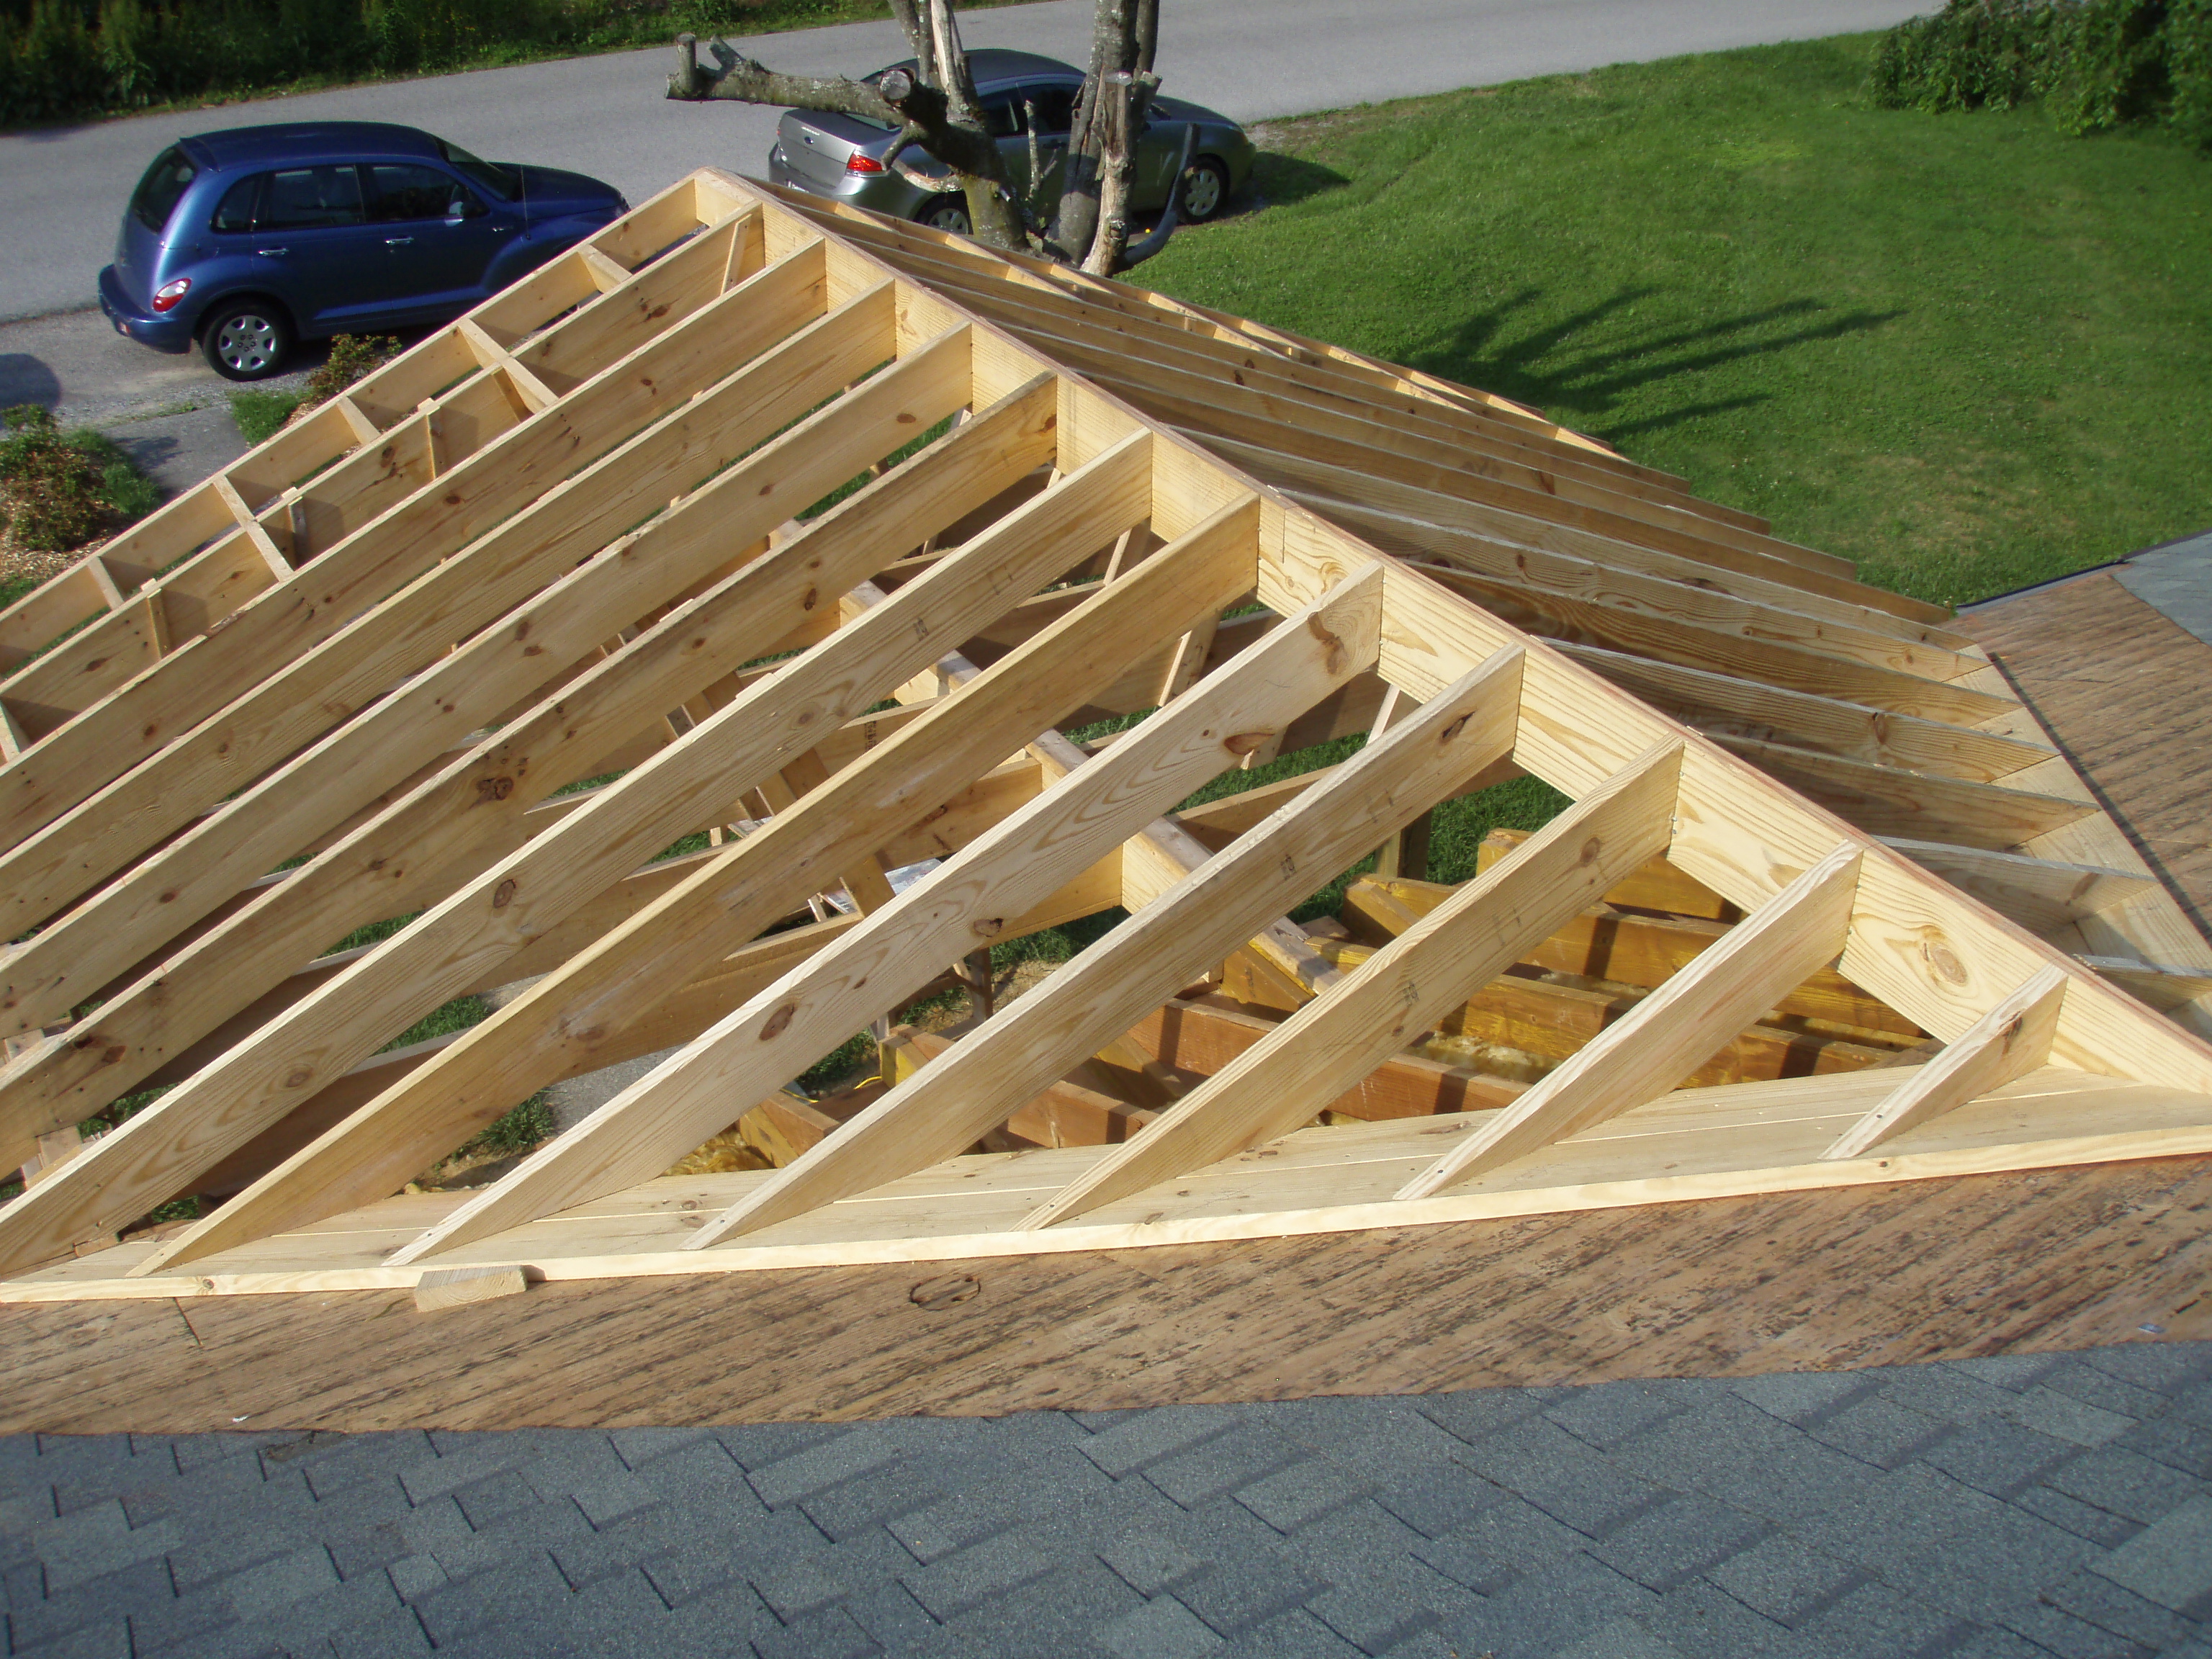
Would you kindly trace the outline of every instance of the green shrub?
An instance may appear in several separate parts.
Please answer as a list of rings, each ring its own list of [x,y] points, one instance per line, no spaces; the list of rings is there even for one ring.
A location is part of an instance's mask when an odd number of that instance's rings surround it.
[[[310,374],[306,383],[308,404],[318,404],[337,395],[398,354],[402,348],[398,338],[387,336],[357,337],[342,334],[332,338],[327,360]]]
[[[1948,0],[1942,12],[1902,24],[1882,37],[1870,78],[1876,104],[1938,112],[1986,107],[2001,109],[2040,99],[2061,129],[2078,135],[2130,125],[2166,124],[2197,146],[2212,150],[2212,0]]]
[[[159,502],[159,491],[112,441],[88,429],[62,431],[49,410],[25,404],[0,413],[6,434],[0,437],[0,508],[18,544],[34,552],[64,552],[143,515]]]

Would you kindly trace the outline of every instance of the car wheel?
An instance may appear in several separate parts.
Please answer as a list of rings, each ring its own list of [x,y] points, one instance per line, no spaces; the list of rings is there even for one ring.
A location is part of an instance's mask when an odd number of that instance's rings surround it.
[[[290,325],[279,309],[264,301],[246,301],[217,307],[205,320],[202,337],[203,354],[216,373],[232,380],[248,381],[267,378],[281,371],[292,343]]]
[[[917,222],[925,227],[963,236],[970,234],[971,226],[963,197],[937,198],[926,205],[917,217]]]
[[[1181,180],[1177,214],[1183,223],[1201,223],[1219,216],[1228,204],[1231,191],[1226,168],[1212,157],[1200,157],[1184,173]]]

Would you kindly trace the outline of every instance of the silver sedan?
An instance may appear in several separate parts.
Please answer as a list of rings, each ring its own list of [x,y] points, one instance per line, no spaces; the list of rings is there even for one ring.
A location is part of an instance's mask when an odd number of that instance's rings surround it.
[[[791,109],[784,113],[769,161],[772,181],[962,234],[970,229],[964,199],[957,193],[934,193],[919,187],[885,164],[896,141],[896,129],[850,115]],[[1179,219],[1188,224],[1216,218],[1249,178],[1255,149],[1241,126],[1215,112],[1181,100],[1156,98],[1139,149],[1132,205],[1145,212],[1164,209],[1174,187],[1187,125],[1199,128],[1191,165],[1180,179]],[[1064,151],[1083,75],[1069,64],[1026,52],[986,48],[969,55],[984,121],[1004,154],[1009,181],[1025,192],[1029,184],[1030,111],[1035,112],[1039,156],[1049,175],[1056,155]],[[919,174],[944,176],[945,168],[911,147],[902,159]]]

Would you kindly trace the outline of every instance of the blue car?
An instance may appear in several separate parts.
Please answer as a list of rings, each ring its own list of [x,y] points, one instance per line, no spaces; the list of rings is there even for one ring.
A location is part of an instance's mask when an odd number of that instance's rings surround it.
[[[99,273],[100,307],[120,333],[161,351],[185,352],[197,342],[214,370],[234,380],[259,380],[278,372],[295,340],[438,324],[451,319],[621,216],[628,205],[615,187],[574,173],[486,161],[417,129],[382,124],[323,122],[241,127],[180,140],[160,155],[141,180],[121,222],[113,263]]]

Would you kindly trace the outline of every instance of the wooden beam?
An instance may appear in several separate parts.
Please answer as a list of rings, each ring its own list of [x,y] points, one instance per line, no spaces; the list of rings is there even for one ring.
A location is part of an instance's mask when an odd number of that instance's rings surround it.
[[[1098,1164],[1018,1224],[1031,1229],[1072,1218],[1289,1132],[1419,1036],[1557,926],[1667,844],[1678,784],[1679,744],[1654,750],[1562,814],[1508,860],[1475,880],[1170,1110],[1146,1134]]]
[[[673,447],[677,471],[696,477],[681,452],[701,438],[678,422],[633,437],[791,331],[827,310],[822,255],[799,254],[679,324],[540,416],[515,426],[457,464],[428,489],[410,480],[392,507],[317,556],[308,588],[264,587],[198,649],[174,652],[156,668],[68,714],[65,738],[0,802],[0,842],[14,845],[343,628],[423,573],[557,488],[565,501],[552,515],[566,520],[585,499],[606,526],[600,544],[635,521],[640,505],[669,493],[654,470],[638,466],[640,455]],[[580,464],[624,448],[630,452],[614,471],[635,494],[579,483]],[[359,459],[374,467],[378,452],[365,447]]]
[[[1096,539],[1097,526],[1133,522],[1147,510],[1150,437],[1133,433],[951,557],[736,700],[580,812],[483,876],[264,1033],[246,1057],[235,1054],[154,1109],[216,1079],[237,1122],[240,1085],[215,1074],[246,1073],[258,1113],[283,1097],[278,1067],[309,1037],[327,1050],[334,1027],[353,1042],[450,996],[458,965],[471,956],[512,955],[521,943],[628,872],[671,821],[699,823],[805,747],[822,716],[857,714],[987,615],[1058,574]],[[903,826],[937,790],[893,768],[918,752],[945,769],[930,782],[964,781],[995,763],[1039,723],[1018,669],[999,682],[1015,687],[991,720],[992,697],[943,705],[847,772],[878,791],[866,813],[847,792],[825,788],[743,842],[557,974],[543,980],[352,1124],[341,1126],[167,1247],[162,1261],[190,1260],[374,1198],[539,1086],[527,1079],[643,1011],[702,965],[750,938],[842,865]],[[881,790],[888,775],[915,791]],[[0,1212],[0,1250],[11,1214]]]
[[[2014,788],[1907,773],[1783,744],[1722,735],[1716,741],[1871,835],[1940,839],[1993,851],[2012,848],[2097,811],[2095,805]]]
[[[1519,653],[1499,652],[1331,773],[1313,792],[1253,830],[1025,996],[921,1076],[893,1091],[798,1164],[772,1177],[695,1236],[695,1248],[763,1228],[924,1167],[960,1150],[1230,949],[1449,788],[1510,749],[1518,714]]]
[[[813,642],[809,629],[836,613],[823,599],[912,545],[910,534],[960,518],[1053,453],[1057,412],[1055,380],[1040,375],[810,524],[804,534],[708,588],[540,705],[475,745],[413,796],[395,802],[202,939],[179,949],[159,973],[112,997],[73,1043],[43,1051],[35,1066],[0,1075],[0,1133],[24,1115],[72,1122],[88,1115],[355,927],[442,899],[584,801],[549,799],[558,790],[603,770],[642,726],[728,678],[754,659]],[[894,723],[890,716],[860,728],[864,748]],[[702,803],[693,823],[726,801]],[[666,844],[664,837],[639,853],[641,861]]]
[[[2155,878],[2139,873],[1913,838],[1884,837],[1884,843],[2038,934],[2051,935],[2086,916],[2158,890]]]
[[[1863,852],[1847,842],[1807,870],[1709,951],[1480,1130],[1400,1189],[1401,1199],[1423,1198],[1491,1171],[1665,1093],[1722,1042],[1771,1007],[1780,994],[1842,951],[1849,931]]]
[[[913,430],[939,420],[969,398],[968,341],[954,336],[913,354],[714,477],[651,525],[574,568],[597,532],[550,535],[535,514],[462,554],[373,616],[271,678],[211,722],[0,860],[0,880],[12,880],[25,910],[60,903],[81,881],[120,865],[198,802],[332,720],[345,707],[332,684],[375,683],[422,651],[425,636],[467,641],[325,740],[285,762],[40,936],[37,953],[14,964],[0,1009],[33,1024],[73,1003],[373,799],[374,795],[591,653],[596,641],[721,568],[729,548],[811,488],[834,488]],[[737,454],[832,393],[855,364],[872,364],[890,344],[890,295],[879,292],[863,317],[839,312],[741,372],[718,394],[702,398],[702,421],[724,420],[723,449]],[[524,601],[496,626],[487,625],[516,598]]]
[[[842,941],[767,988],[703,1039],[407,1249],[408,1260],[465,1243],[625,1186],[668,1163],[668,1148],[694,1145],[729,1099],[762,1097],[853,1032],[903,1001],[951,960],[999,936],[1007,915],[1019,913],[1146,826],[1153,815],[1224,766],[1236,733],[1286,720],[1364,664],[1334,641],[1372,639],[1377,609],[1372,580],[1360,592],[1333,599],[1266,647],[1228,667],[960,852]],[[1022,695],[1024,676],[1057,684],[1060,702],[1080,695],[1081,678],[1112,671],[1110,648],[1160,636],[1160,623],[1218,606],[1249,585],[1256,549],[1256,510],[1248,503],[1222,514],[1105,588],[1078,616],[955,693],[935,732],[922,722],[876,753],[890,775],[899,775],[900,747],[926,754],[942,749],[947,730],[977,727],[987,699]],[[850,812],[828,799],[821,809],[832,823]],[[1024,696],[1034,724],[1040,704],[1032,690]]]
[[[1875,765],[1905,769],[1981,782],[1994,782],[2051,759],[2053,751],[2038,744],[1978,728],[1924,720],[1828,696],[1778,687],[1741,674],[1711,672],[1569,641],[1559,644],[1563,653],[1705,733],[1786,743]]]
[[[2046,967],[1998,1004],[1932,1060],[1915,1070],[1911,1077],[1821,1154],[1827,1159],[1857,1158],[1898,1135],[2045,1065],[2069,979],[2061,969]]]

